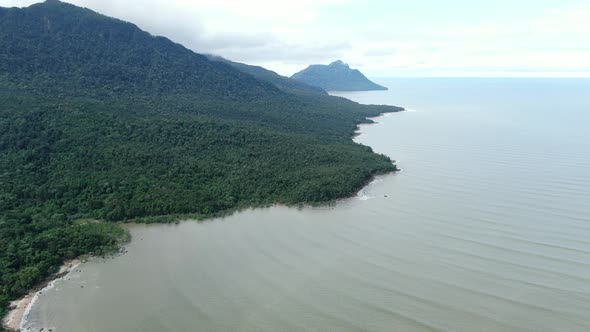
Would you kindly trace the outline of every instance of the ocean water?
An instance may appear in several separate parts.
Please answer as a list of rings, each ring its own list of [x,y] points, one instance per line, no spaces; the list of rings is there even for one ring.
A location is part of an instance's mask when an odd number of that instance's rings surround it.
[[[25,328],[51,328],[55,331],[501,331],[590,331],[590,79],[385,79],[376,81],[389,87],[389,91],[346,93],[334,93],[364,103],[392,104],[407,107],[408,111],[379,117],[375,125],[363,125],[357,141],[397,160],[402,172],[379,177],[352,199],[342,200],[332,207],[293,209],[281,207],[245,211],[226,218],[203,223],[185,222],[178,225],[131,226],[133,239],[125,255],[111,259],[93,259],[41,295],[31,310]]]

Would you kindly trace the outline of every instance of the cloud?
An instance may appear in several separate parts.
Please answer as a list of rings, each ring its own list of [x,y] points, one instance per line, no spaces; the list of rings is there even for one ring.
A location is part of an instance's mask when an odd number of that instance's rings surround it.
[[[368,57],[377,57],[390,56],[396,54],[399,50],[395,47],[387,47],[383,48],[377,47],[376,48],[372,48],[368,50],[363,54]]]
[[[500,22],[486,22],[475,24],[461,24],[461,21],[443,26],[417,26],[404,31],[388,28],[388,24],[384,22],[373,24],[359,34],[358,42],[354,43],[353,49],[366,51],[350,54],[348,60],[361,62],[365,58],[366,70],[374,75],[383,76],[397,75],[438,76],[472,75],[513,76],[590,76],[590,42],[586,41],[590,30],[590,5],[574,5],[547,9],[536,16],[507,20]],[[389,68],[385,75],[380,74],[384,68]]]
[[[67,0],[74,4],[87,7],[107,15],[133,22],[143,29],[153,34],[166,36],[197,52],[221,55],[231,60],[259,64],[278,62],[288,65],[294,64],[303,65],[313,62],[320,62],[341,57],[351,46],[348,42],[309,37],[302,41],[294,35],[319,17],[322,8],[345,3],[348,0],[313,0],[287,1],[253,0],[249,1],[207,0],[194,1],[178,0],[171,1],[157,0]]]
[[[130,22],[155,35],[163,35],[198,52],[217,54],[232,60],[266,66],[280,73],[288,75],[312,63],[325,63],[340,59],[352,64],[371,76],[424,75],[479,73],[487,72],[504,73],[528,73],[536,70],[540,73],[590,73],[590,42],[586,41],[590,30],[590,6],[582,1],[570,0],[568,5],[549,7],[532,0],[518,13],[510,6],[517,6],[506,1],[493,5],[507,7],[493,16],[472,6],[455,6],[453,12],[445,11],[445,3],[431,3],[427,11],[423,9],[424,3],[396,2],[381,0],[307,0],[291,1],[269,0],[65,0]],[[37,1],[30,0],[0,0],[0,6],[25,6]],[[453,0],[455,5],[461,1]]]
[[[0,0],[0,6],[3,7],[21,7],[28,6],[32,4],[40,2],[39,0]]]

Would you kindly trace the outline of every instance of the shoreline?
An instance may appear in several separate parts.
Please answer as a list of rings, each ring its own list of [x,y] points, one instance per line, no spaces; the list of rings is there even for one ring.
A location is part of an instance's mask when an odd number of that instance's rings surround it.
[[[406,108],[397,106],[392,106],[396,108],[397,109],[396,110],[390,111],[385,111],[379,114],[374,116],[366,117],[366,119],[370,121],[368,122],[362,122],[357,124],[351,138],[352,138],[353,142],[359,144],[361,143],[356,142],[356,138],[361,135],[360,131],[361,131],[363,126],[368,125],[374,125],[379,124],[381,123],[375,120],[394,114],[409,111]]]
[[[397,161],[392,159],[392,162],[396,169],[392,171],[384,173],[374,173],[360,186],[355,190],[346,195],[341,197],[319,202],[302,202],[290,204],[282,203],[268,203],[257,205],[238,206],[230,209],[221,211],[212,215],[201,215],[196,213],[172,214],[137,218],[126,221],[121,225],[146,224],[178,224],[185,221],[207,222],[215,219],[228,217],[245,210],[254,209],[267,208],[275,206],[282,206],[290,208],[315,207],[330,206],[341,200],[345,200],[354,197],[368,185],[377,177],[388,174],[395,174],[402,170],[395,165]],[[366,117],[369,122],[360,122],[356,124],[356,129],[351,133],[350,138],[353,143],[365,145],[356,141],[361,134],[362,126],[378,125],[382,122],[375,121],[401,112],[409,111],[405,107],[393,106],[397,110],[380,112],[378,115]]]
[[[55,282],[65,277],[82,263],[82,258],[78,258],[66,261],[60,266],[58,271],[33,288],[24,296],[14,301],[10,302],[6,315],[2,318],[1,326],[8,332],[18,332],[23,330],[26,319],[32,307],[43,292],[53,287]],[[263,206],[253,206],[237,208],[236,210],[226,211],[217,215],[201,218],[193,218],[188,215],[172,217],[171,215],[163,216],[156,216],[154,222],[129,221],[125,224],[149,224],[153,223],[164,224],[169,224],[173,223],[177,224],[181,221],[195,220],[201,222],[218,218],[222,218],[247,209],[254,209],[275,206],[284,206],[289,208],[298,207],[307,207],[328,206],[342,200],[353,198],[358,196],[361,191],[378,177],[388,174],[394,174],[400,171],[395,164],[395,160],[391,160],[396,169],[390,172],[372,174],[358,189],[343,197],[328,201],[319,203],[301,203],[294,205],[276,203]],[[356,129],[351,136],[352,141],[358,144],[363,144],[356,141],[361,134],[362,126],[369,125],[381,124],[375,120],[400,112],[406,111],[405,107],[397,110],[393,111],[386,111],[374,116],[365,118],[371,122],[358,123]],[[161,218],[171,219],[167,221],[158,220]]]
[[[63,278],[79,266],[83,262],[79,257],[65,262],[62,264],[57,272],[35,287],[30,290],[27,294],[19,299],[12,301],[9,306],[7,313],[2,319],[2,327],[8,332],[16,332],[20,331],[31,308],[42,293],[49,288],[53,287],[55,281]]]

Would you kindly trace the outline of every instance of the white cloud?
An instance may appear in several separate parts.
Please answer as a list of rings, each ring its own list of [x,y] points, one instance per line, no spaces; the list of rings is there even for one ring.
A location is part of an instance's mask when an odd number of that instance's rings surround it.
[[[279,70],[295,62],[299,64],[322,61],[342,56],[344,50],[351,46],[347,43],[306,36],[307,27],[317,20],[323,8],[346,3],[348,0],[311,0],[289,1],[256,0],[248,1],[208,0],[191,1],[185,0],[164,1],[157,0],[68,0],[68,2],[87,7],[108,15],[130,21],[153,34],[166,36],[198,52],[217,54],[233,60],[257,64],[276,63]]]
[[[283,74],[290,74],[312,63],[327,62],[340,58],[366,72],[369,76],[418,75],[422,76],[443,75],[470,75],[474,73],[487,73],[491,75],[529,75],[533,73],[549,75],[590,76],[590,42],[587,37],[590,32],[590,5],[584,3],[541,10],[500,20],[481,18],[481,23],[473,24],[464,13],[443,22],[432,23],[417,18],[415,24],[396,25],[396,19],[409,14],[393,12],[378,19],[363,13],[367,6],[374,6],[373,14],[380,12],[380,6],[391,6],[392,2],[376,0],[369,4],[364,1],[342,0],[305,0],[291,1],[269,0],[66,0],[72,3],[90,8],[105,14],[129,21],[154,34],[166,36],[198,52],[219,54],[233,60],[266,66]],[[37,1],[23,0],[0,0],[0,6],[28,5]],[[335,12],[340,15],[336,21],[332,16]],[[393,2],[395,8],[400,4]]]
[[[432,31],[419,27],[411,29],[407,32],[393,31],[384,24],[369,27],[353,46],[352,50],[364,50],[348,54],[349,61],[364,63],[366,71],[376,76],[404,75],[416,76],[561,76],[590,77],[590,41],[587,37],[590,32],[590,5],[577,5],[546,10],[541,16],[501,23],[485,23],[474,25],[448,25]]]

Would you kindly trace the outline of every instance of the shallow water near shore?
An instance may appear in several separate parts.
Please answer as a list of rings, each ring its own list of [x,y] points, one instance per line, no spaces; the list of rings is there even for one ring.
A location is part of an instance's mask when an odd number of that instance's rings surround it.
[[[590,79],[398,79],[376,81],[389,87],[390,91],[343,93],[337,94],[364,103],[378,103],[404,106],[412,111],[385,115],[377,119],[378,125],[363,125],[356,140],[396,160],[403,172],[379,177],[352,199],[343,200],[330,207],[296,209],[280,207],[245,211],[226,218],[200,223],[187,221],[176,225],[130,225],[133,239],[124,255],[111,259],[91,259],[38,298],[27,318],[26,327],[58,331],[522,331],[589,331],[590,327],[590,103]]]

